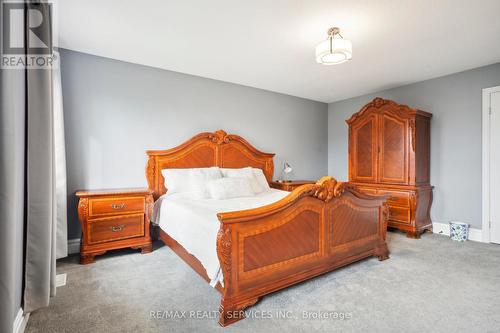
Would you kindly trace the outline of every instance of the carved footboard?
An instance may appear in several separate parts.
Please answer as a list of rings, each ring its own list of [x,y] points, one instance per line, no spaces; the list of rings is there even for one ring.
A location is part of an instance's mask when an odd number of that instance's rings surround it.
[[[224,276],[219,323],[224,326],[244,318],[244,309],[253,304],[263,295],[370,256],[376,256],[381,260],[388,258],[388,249],[385,241],[387,217],[386,197],[361,194],[355,191],[346,183],[340,183],[330,177],[324,177],[315,184],[301,186],[283,199],[273,204],[255,209],[217,214],[221,224],[217,241],[217,250]]]

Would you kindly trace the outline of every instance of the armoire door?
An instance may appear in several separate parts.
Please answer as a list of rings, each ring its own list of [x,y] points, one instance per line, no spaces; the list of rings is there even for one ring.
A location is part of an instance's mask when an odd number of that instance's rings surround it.
[[[408,184],[408,126],[407,124],[408,120],[399,118],[390,114],[384,113],[379,116],[379,137],[380,143],[379,147],[380,151],[378,173],[378,181],[382,183],[399,184]]]
[[[350,138],[351,140],[350,145],[351,149],[350,156],[350,181],[367,182],[377,182],[377,156],[378,146],[377,116],[374,114],[368,117],[364,120],[355,125],[350,128]]]

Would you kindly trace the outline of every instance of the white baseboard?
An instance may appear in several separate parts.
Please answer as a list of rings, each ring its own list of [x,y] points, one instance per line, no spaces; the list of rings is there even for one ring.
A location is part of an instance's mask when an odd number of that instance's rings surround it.
[[[78,238],[76,239],[69,239],[68,242],[68,254],[72,254],[79,253],[80,251],[80,239]]]
[[[30,313],[24,314],[24,313],[22,308],[20,308],[17,314],[13,324],[13,333],[23,333],[26,327],[29,317]]]
[[[449,236],[450,234],[450,228],[448,223],[440,223],[434,222],[433,225],[433,233],[438,234]],[[481,229],[471,228],[469,228],[469,231],[468,240],[480,242],[483,242],[482,231]]]

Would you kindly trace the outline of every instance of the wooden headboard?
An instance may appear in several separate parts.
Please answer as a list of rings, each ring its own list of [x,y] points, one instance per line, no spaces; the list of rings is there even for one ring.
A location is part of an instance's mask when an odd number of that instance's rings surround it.
[[[200,133],[184,143],[174,148],[163,150],[149,150],[145,153],[149,156],[146,168],[146,176],[149,187],[153,191],[153,195],[155,200],[166,192],[164,181],[161,170],[169,168],[197,168],[217,166],[227,168],[233,168],[252,167],[262,169],[268,181],[272,180],[274,169],[273,159],[274,154],[261,152],[254,147],[241,137],[237,135],[229,134],[222,130],[219,130],[213,133],[208,132]]]

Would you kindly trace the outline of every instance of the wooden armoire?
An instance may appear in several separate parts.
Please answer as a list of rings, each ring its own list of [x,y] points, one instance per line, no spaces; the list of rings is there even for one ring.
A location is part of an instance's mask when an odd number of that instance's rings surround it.
[[[349,127],[349,180],[359,191],[371,194],[381,194],[390,195],[387,201],[390,213],[388,226],[405,231],[408,237],[417,238],[426,230],[432,231],[432,223],[430,217],[430,209],[432,202],[432,192],[433,188],[430,184],[430,122],[432,114],[377,97],[346,121]]]

